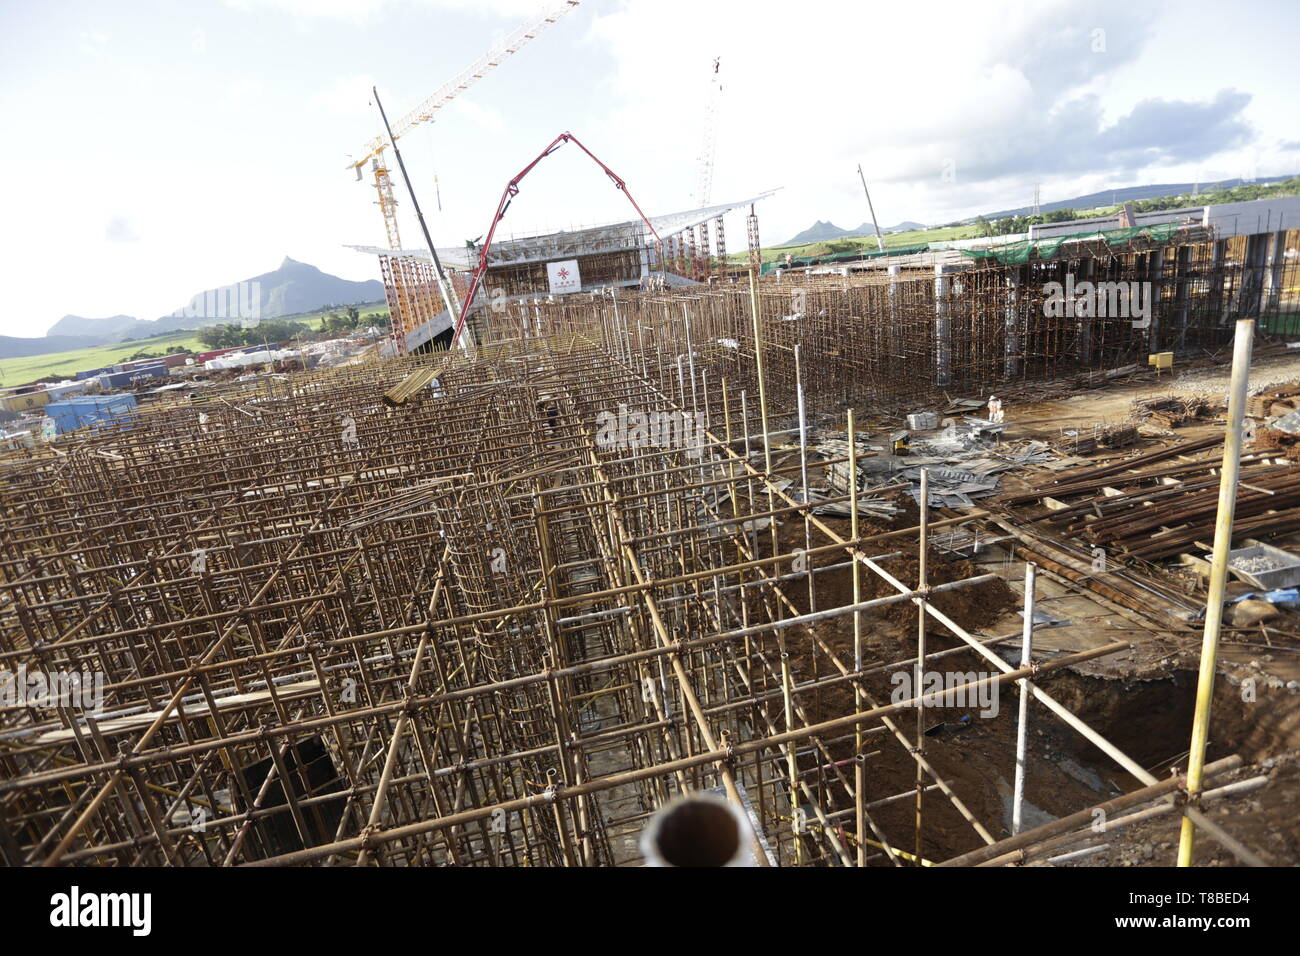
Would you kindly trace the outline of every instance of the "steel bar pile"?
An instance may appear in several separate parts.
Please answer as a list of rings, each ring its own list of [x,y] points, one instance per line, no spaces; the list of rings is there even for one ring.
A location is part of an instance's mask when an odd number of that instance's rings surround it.
[[[1192,441],[1176,443],[1103,466],[1067,474],[1058,485],[1007,497],[1001,501],[1005,506],[1050,499],[1056,504],[1039,519],[1066,535],[1078,537],[1113,552],[1153,562],[1194,549],[1212,534],[1217,509],[1220,459],[1216,453],[1223,437],[1213,436]],[[1272,537],[1300,530],[1300,466],[1271,456],[1269,452],[1257,451],[1245,457],[1237,496],[1235,529],[1239,536]],[[1153,468],[1149,466],[1191,454],[1206,455],[1201,460]]]

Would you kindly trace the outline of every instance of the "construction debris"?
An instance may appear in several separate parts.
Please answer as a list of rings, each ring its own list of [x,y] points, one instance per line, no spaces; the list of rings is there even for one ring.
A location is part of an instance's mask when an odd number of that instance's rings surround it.
[[[1210,416],[1217,411],[1222,411],[1222,406],[1215,407],[1207,400],[1199,396],[1185,397],[1167,396],[1162,398],[1136,400],[1133,404],[1133,414],[1136,419],[1149,421],[1153,424],[1166,429],[1173,429],[1182,427],[1192,421]]]

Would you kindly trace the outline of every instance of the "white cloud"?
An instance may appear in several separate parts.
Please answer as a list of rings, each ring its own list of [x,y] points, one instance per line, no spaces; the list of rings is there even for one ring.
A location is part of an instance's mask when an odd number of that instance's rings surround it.
[[[343,20],[359,23],[370,22],[392,9],[401,6],[425,6],[438,9],[479,12],[500,16],[527,18],[551,11],[561,6],[560,0],[459,0],[225,0],[226,5],[234,9],[250,12],[259,9],[273,10],[299,18],[313,18]]]
[[[856,226],[866,212],[855,170],[859,161],[867,172],[881,219],[951,220],[988,207],[1028,202],[1035,181],[1044,180],[1067,197],[1085,175],[1110,168],[1113,182],[1152,169],[1136,148],[1146,123],[1125,119],[1140,103],[1107,101],[1108,79],[1118,70],[1134,65],[1159,20],[1160,10],[1114,0],[1060,0],[1050,3],[1014,3],[998,8],[968,3],[882,4],[802,3],[795,17],[784,0],[749,0],[741,17],[730,5],[678,0],[633,0],[593,18],[589,39],[607,48],[615,64],[610,86],[611,132],[649,152],[686,195],[695,170],[687,168],[699,141],[709,64],[721,55],[723,87],[713,194],[721,200],[783,183],[785,191],[766,205],[766,238],[783,239],[818,217]],[[1183,157],[1206,152],[1219,136],[1224,151],[1249,134],[1239,119],[1243,102],[1232,97],[1181,104],[1177,71],[1152,71],[1146,96],[1171,99],[1162,110],[1146,107],[1141,119],[1158,114],[1163,130],[1145,130],[1160,164],[1173,168]],[[1214,124],[1200,139],[1187,132],[1208,115]],[[1096,29],[1105,29],[1105,52],[1094,52]],[[955,183],[941,174],[956,168]]]
[[[330,85],[312,95],[309,100],[309,105],[315,109],[342,116],[354,117],[364,115],[373,116],[378,126],[378,114],[373,102],[372,90],[377,84],[376,78],[370,73],[355,73],[335,77]]]
[[[105,236],[108,241],[116,243],[132,243],[140,241],[130,221],[124,217],[115,215],[109,219],[105,231]]]
[[[1029,203],[1040,180],[1045,202],[1115,186],[1294,172],[1300,144],[1292,130],[1295,69],[1284,53],[1295,15],[1268,32],[1217,31],[1213,61],[1193,56],[1213,8],[1152,7],[1113,0],[898,4],[771,0],[585,0],[578,11],[402,142],[404,157],[436,241],[448,246],[484,233],[504,185],[560,131],[568,128],[625,180],[632,196],[651,216],[691,206],[711,62],[721,55],[723,88],[712,196],[721,202],[785,186],[759,208],[763,240],[782,241],[820,218],[852,227],[868,217],[855,167],[864,164],[882,226],[908,218],[931,223]],[[1,332],[38,335],[63,313],[162,315],[199,290],[273,269],[286,253],[349,279],[374,278],[375,262],[343,244],[384,242],[370,177],[355,183],[345,159],[382,130],[370,91],[376,81],[394,120],[512,28],[547,5],[547,0],[229,0],[241,10],[201,8],[182,21],[166,22],[143,9],[68,22],[44,35],[36,21],[3,37],[17,47],[0,90],[0,121],[45,146],[42,175],[59,189],[32,191],[23,153],[0,153],[0,209],[18,228],[0,232],[0,262],[32,280],[16,293]],[[575,146],[537,165],[502,225],[502,236],[631,218],[631,206]],[[403,241],[416,246],[420,236],[402,180],[395,174]],[[726,225],[731,248],[745,245],[743,215]],[[113,218],[121,218],[134,242],[105,241]],[[1105,53],[1092,53],[1092,30],[1106,30]],[[195,55],[192,31],[202,31],[209,55]],[[67,260],[78,262],[77,283],[63,281]],[[1251,98],[1247,106],[1224,88],[1232,83]],[[956,169],[956,182],[942,180],[945,161]]]
[[[110,43],[110,37],[105,33],[98,31],[83,31],[80,36],[78,45],[83,53],[90,56],[100,56],[106,51]]]
[[[458,98],[447,105],[446,110],[467,120],[474,126],[483,131],[494,134],[503,132],[507,127],[507,122],[504,116],[496,110],[481,105],[469,99]]]

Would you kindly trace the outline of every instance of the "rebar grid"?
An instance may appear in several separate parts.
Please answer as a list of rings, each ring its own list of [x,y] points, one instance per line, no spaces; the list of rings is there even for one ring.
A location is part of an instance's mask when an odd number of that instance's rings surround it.
[[[951,391],[986,393],[1031,382],[1145,363],[1150,353],[1203,354],[1229,342],[1235,317],[1252,314],[1279,319],[1276,331],[1290,334],[1299,302],[1288,292],[1300,281],[1300,262],[1264,259],[1268,236],[1215,240],[1202,230],[1190,230],[1176,243],[1135,242],[1115,251],[1100,240],[1072,244],[1070,252],[1020,265],[967,268],[954,264],[840,275],[809,269],[761,279],[756,295],[761,337],[767,349],[767,386],[776,406],[794,407],[794,348],[799,345],[809,413],[840,414],[849,406],[908,407]],[[706,365],[738,386],[756,387],[751,293],[744,278],[656,293],[599,292],[510,302],[492,310],[490,340],[568,333],[601,342],[642,375],[655,375],[660,389],[673,393],[677,360]],[[1086,284],[1104,289],[1119,284],[1140,293],[1151,314],[1142,317],[1112,295],[1100,295],[1088,314],[1075,295],[1066,309],[1053,310],[1051,299]],[[1300,232],[1278,234],[1300,242]]]
[[[170,401],[122,424],[5,457],[0,562],[0,669],[98,673],[104,682],[102,709],[7,707],[0,730],[0,852],[8,863],[227,865],[244,863],[594,865],[637,861],[636,836],[652,811],[678,792],[718,788],[751,811],[763,864],[926,863],[923,814],[935,789],[970,826],[974,846],[996,839],[924,757],[924,740],[899,726],[914,701],[880,705],[865,679],[952,652],[921,652],[922,660],[885,661],[863,641],[864,613],[908,601],[994,665],[994,674],[968,686],[1016,682],[1141,780],[1144,771],[1030,682],[1030,676],[1123,649],[1121,643],[1014,670],[926,599],[934,592],[977,585],[989,576],[919,586],[890,572],[898,533],[845,536],[811,513],[804,496],[807,450],[777,447],[799,422],[797,394],[821,410],[887,390],[884,351],[856,355],[864,323],[840,317],[814,333],[782,310],[789,293],[726,289],[690,295],[624,296],[519,304],[492,319],[477,356],[417,357],[219,388],[204,402]],[[895,306],[905,331],[912,296],[934,324],[933,280],[915,282],[808,291],[805,318]],[[886,794],[871,788],[871,752],[898,747],[917,765],[918,789]],[[855,602],[822,607],[820,573],[850,565]],[[915,832],[887,832],[871,811],[915,799]],[[382,398],[409,374],[435,368],[430,388],[392,408]],[[885,583],[887,596],[857,601],[864,571]],[[835,618],[851,618],[855,639],[847,649],[827,628]],[[899,356],[924,364],[935,352],[905,338]],[[889,327],[868,337],[872,350],[888,350]],[[795,547],[780,538],[779,524],[802,528]]]

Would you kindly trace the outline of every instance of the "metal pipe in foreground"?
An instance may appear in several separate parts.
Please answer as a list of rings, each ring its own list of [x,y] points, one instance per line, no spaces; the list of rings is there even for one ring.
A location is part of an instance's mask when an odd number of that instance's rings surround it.
[[[643,831],[640,840],[640,849],[648,867],[751,867],[756,865],[752,851],[752,828],[743,811],[733,802],[711,793],[695,792],[674,799],[659,809]]]
[[[1236,326],[1219,496],[1200,663],[1187,775],[1189,811],[1182,820],[1177,859],[1178,867],[1192,866],[1195,828],[1191,813],[1200,794],[1205,763],[1217,653],[1225,596],[1239,478],[1243,428],[1255,321],[1251,319],[1239,319]]]

